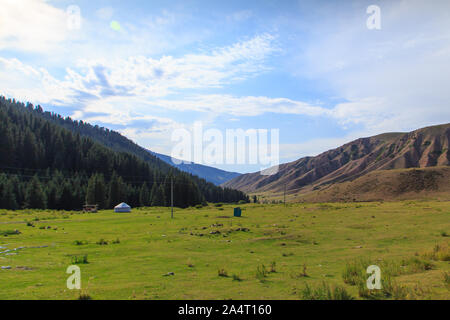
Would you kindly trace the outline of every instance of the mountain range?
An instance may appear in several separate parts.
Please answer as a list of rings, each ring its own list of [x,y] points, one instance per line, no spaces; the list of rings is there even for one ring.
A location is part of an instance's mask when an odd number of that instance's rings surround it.
[[[322,153],[314,157],[304,157],[292,162],[281,164],[277,173],[269,176],[262,175],[258,172],[241,175],[223,184],[224,186],[241,190],[248,193],[281,194],[286,190],[287,195],[294,195],[298,199],[319,199],[323,201],[345,199],[339,195],[343,190],[337,191],[336,186],[345,183],[347,188],[354,189],[354,195],[363,189],[368,189],[361,198],[368,199],[373,197],[367,196],[376,188],[380,188],[380,183],[373,182],[388,179],[400,181],[400,175],[410,177],[410,183],[414,184],[411,188],[417,191],[444,188],[446,191],[450,180],[433,179],[439,177],[448,177],[448,168],[444,168],[450,165],[450,123],[432,126],[405,133],[396,132],[392,133],[386,133],[370,137],[357,139],[342,146]],[[334,187],[334,192],[329,191],[326,197],[322,189]],[[400,171],[411,168],[417,169],[406,173]],[[357,183],[363,184],[358,188],[354,188]],[[436,170],[423,170],[432,167]],[[405,192],[410,189],[403,187]],[[322,196],[318,197],[320,191]]]
[[[186,172],[204,179],[209,182],[211,182],[216,185],[220,185],[242,174],[239,173],[227,171],[204,165],[199,164],[192,162],[183,161],[176,159],[182,163],[177,164],[172,161],[172,157],[166,155],[153,152],[149,150],[149,152],[166,163],[182,171]]]
[[[248,202],[248,197],[241,191],[220,187],[199,177],[174,168],[124,136],[117,132],[81,121],[74,121],[69,116],[65,118],[58,114],[44,111],[40,105],[34,106],[30,103],[25,104],[0,96],[0,208],[13,209],[26,208],[80,210],[85,203],[96,204],[101,208],[111,208],[121,202],[126,202],[132,206],[170,206],[173,198],[173,206],[184,207],[199,205],[209,202]]]

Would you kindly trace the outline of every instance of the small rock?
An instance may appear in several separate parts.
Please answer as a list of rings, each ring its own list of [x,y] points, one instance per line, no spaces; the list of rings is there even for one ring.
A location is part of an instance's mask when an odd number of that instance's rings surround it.
[[[1,269],[11,269],[11,266],[1,266]]]
[[[353,248],[358,249],[363,248],[361,245],[360,246],[356,246]]]
[[[174,276],[175,275],[174,272],[170,272],[164,275],[162,276]]]

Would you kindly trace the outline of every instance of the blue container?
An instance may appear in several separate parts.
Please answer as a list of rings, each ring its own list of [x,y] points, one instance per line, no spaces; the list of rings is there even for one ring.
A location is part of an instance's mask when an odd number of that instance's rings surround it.
[[[234,209],[234,216],[237,217],[241,217],[241,208],[237,207],[235,208]]]

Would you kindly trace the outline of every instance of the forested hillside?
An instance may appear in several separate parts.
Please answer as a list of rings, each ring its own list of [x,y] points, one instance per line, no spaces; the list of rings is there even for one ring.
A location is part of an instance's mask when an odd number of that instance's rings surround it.
[[[217,202],[235,202],[248,199],[244,193],[228,188],[224,189],[171,167],[147,152],[140,154],[140,147],[115,132],[59,116],[53,113],[44,112],[40,106],[26,105],[0,96],[0,207],[9,209],[26,208],[43,208],[76,210],[82,208],[83,203],[97,204],[102,208],[110,208],[124,200],[132,206],[170,206],[170,182],[173,178],[174,190],[174,205],[180,207],[192,206],[206,201]],[[92,131],[88,135],[74,130],[79,127],[79,131]],[[89,135],[98,137],[93,140]]]

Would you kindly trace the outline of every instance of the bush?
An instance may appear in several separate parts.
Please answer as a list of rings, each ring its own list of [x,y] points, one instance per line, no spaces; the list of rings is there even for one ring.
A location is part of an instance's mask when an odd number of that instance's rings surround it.
[[[347,291],[344,287],[340,286],[332,287],[323,280],[322,284],[314,288],[306,284],[304,288],[301,292],[302,299],[307,300],[352,300],[354,299]]]
[[[15,229],[16,230],[12,230],[0,231],[0,236],[6,236],[4,237],[11,235],[17,235],[21,233],[19,230]]]
[[[89,294],[85,293],[80,293],[80,296],[79,294],[78,300],[92,300],[92,298]]]
[[[233,276],[233,281],[236,281],[241,282],[242,280],[239,275],[233,274],[232,278]]]
[[[436,261],[450,261],[450,249],[447,243],[442,243],[444,244],[436,244],[433,250],[434,251],[424,253],[422,256],[425,258],[430,259]]]
[[[227,271],[223,268],[222,268],[218,270],[218,276],[223,277],[228,277]]]
[[[444,272],[443,275],[444,282],[446,286],[450,289],[450,272]]]
[[[271,264],[270,271],[270,273],[276,273],[276,263],[274,260]]]
[[[101,239],[96,243],[99,245],[108,245],[108,241],[107,241],[102,238],[103,239]]]
[[[257,267],[256,275],[256,278],[262,282],[264,282],[266,277],[267,277],[268,273],[268,272],[264,264],[263,264]]]
[[[72,264],[87,264],[89,263],[88,258],[88,256],[86,255],[82,256],[73,256],[72,259]]]
[[[89,243],[85,240],[75,240],[74,243],[76,245],[85,245]]]

